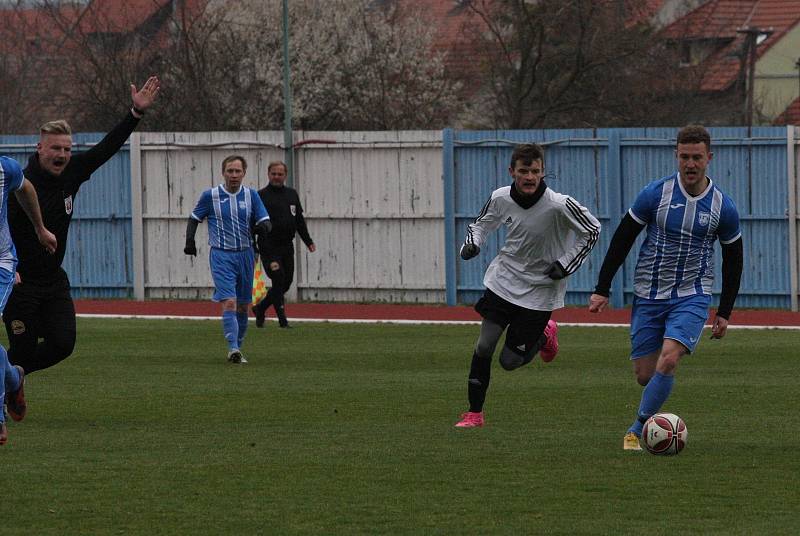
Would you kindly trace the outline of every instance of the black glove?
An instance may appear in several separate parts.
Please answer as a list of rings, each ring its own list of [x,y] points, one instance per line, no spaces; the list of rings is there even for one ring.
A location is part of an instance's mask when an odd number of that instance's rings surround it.
[[[194,240],[191,240],[186,242],[184,249],[184,253],[187,255],[196,256],[197,254],[197,249]]]
[[[460,250],[460,255],[463,260],[468,260],[478,255],[480,251],[480,249],[477,245],[469,243],[465,243]]]
[[[559,280],[564,278],[568,275],[563,267],[559,261],[555,261],[548,266],[544,273],[547,276],[554,280]]]
[[[256,225],[255,230],[255,234],[259,235],[263,237],[267,235],[272,229],[272,224],[270,220],[266,220]]]

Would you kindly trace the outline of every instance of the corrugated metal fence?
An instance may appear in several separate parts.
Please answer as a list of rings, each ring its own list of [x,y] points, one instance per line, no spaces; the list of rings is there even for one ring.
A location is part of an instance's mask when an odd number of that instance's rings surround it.
[[[582,269],[570,278],[568,303],[579,304],[587,302],[614,229],[639,192],[648,182],[675,172],[674,146],[677,129],[644,128],[640,129],[606,129],[515,131],[444,131],[445,161],[446,190],[452,199],[454,218],[446,223],[453,228],[447,234],[457,241],[463,237],[468,223],[474,218],[492,190],[511,181],[507,170],[514,143],[535,141],[546,146],[547,183],[556,190],[571,195],[591,210],[603,224],[601,239]],[[744,241],[745,266],[738,307],[796,308],[797,224],[797,129],[781,127],[710,128],[714,157],[708,173],[735,201],[740,214]],[[456,288],[448,289],[448,302],[473,302],[482,290],[482,275],[498,248],[495,240],[475,261],[465,262],[451,252],[450,279],[457,281]],[[611,297],[615,305],[629,304],[632,298],[632,276],[636,255],[632,253],[615,279]],[[716,248],[715,292],[719,292],[721,281],[719,248]]]
[[[510,182],[507,170],[513,144],[533,140],[545,145],[549,185],[586,205],[604,224],[600,243],[580,271],[570,278],[568,303],[585,304],[615,226],[646,182],[673,172],[675,129],[586,129],[574,130],[499,131],[295,132],[295,180],[318,251],[310,253],[298,245],[296,287],[288,298],[295,300],[472,303],[481,292],[483,271],[496,252],[503,234],[491,241],[476,260],[465,263],[456,254],[467,224],[475,217],[493,189]],[[65,265],[77,297],[204,298],[211,295],[204,225],[198,233],[199,257],[189,259],[182,252],[186,219],[202,190],[221,182],[220,164],[225,155],[244,154],[249,164],[246,182],[250,187],[264,187],[268,162],[283,158],[281,132],[191,133],[151,133],[134,133],[129,144],[83,186],[77,200]],[[709,174],[736,202],[740,212],[745,242],[745,272],[738,305],[745,307],[797,308],[797,156],[800,128],[712,128],[715,155]],[[0,137],[0,152],[23,160],[34,150],[36,137]],[[615,280],[613,299],[618,306],[631,301],[631,272],[636,258],[632,254]],[[79,150],[101,139],[99,134],[74,135]]]

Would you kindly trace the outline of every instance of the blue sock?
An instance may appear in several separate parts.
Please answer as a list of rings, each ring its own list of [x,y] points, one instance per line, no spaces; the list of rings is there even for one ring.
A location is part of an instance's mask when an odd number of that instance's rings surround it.
[[[222,315],[222,319],[224,335],[227,342],[229,351],[231,350],[238,349],[238,345],[237,341],[239,328],[238,329],[237,315],[236,311],[224,311]]]
[[[633,433],[640,437],[641,435],[644,422],[651,416],[659,411],[669,396],[673,387],[674,379],[674,375],[665,375],[656,371],[654,375],[645,387],[643,391],[637,417],[633,424],[628,431]]]
[[[237,337],[239,348],[241,348],[247,330],[248,324],[248,312],[247,311],[243,312],[237,312],[238,332],[238,337]]]
[[[18,370],[9,362],[5,348],[0,344],[0,383],[4,388],[6,392],[12,392],[19,389],[20,377]]]
[[[5,384],[6,380],[10,380],[12,367],[9,362],[7,356],[5,349],[0,345],[0,400],[5,401],[5,393],[8,389]],[[4,410],[0,407],[0,423],[4,422]]]

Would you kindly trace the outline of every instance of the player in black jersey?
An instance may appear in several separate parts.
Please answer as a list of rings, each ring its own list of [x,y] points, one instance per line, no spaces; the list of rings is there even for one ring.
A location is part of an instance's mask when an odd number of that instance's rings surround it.
[[[36,151],[30,158],[23,174],[35,187],[44,223],[56,236],[58,246],[53,254],[48,254],[41,246],[30,221],[15,198],[10,198],[8,204],[8,220],[19,261],[17,269],[21,282],[14,287],[3,315],[10,344],[9,359],[13,364],[22,366],[27,374],[50,367],[72,354],[76,338],[76,317],[67,274],[61,266],[66,250],[68,231],[72,218],[75,199],[82,184],[91,178],[92,174],[120,149],[158,95],[160,87],[159,79],[153,75],[139,90],[131,84],[132,107],[121,122],[90,150],[72,155],[71,126],[64,120],[51,121],[42,125]]]

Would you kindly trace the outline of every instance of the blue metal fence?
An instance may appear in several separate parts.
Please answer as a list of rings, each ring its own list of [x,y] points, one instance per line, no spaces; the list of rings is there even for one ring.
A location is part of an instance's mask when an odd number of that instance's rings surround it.
[[[444,217],[447,304],[472,303],[481,295],[483,273],[504,239],[502,230],[484,246],[478,258],[465,263],[456,254],[469,222],[474,219],[492,191],[511,182],[507,170],[513,145],[534,140],[546,146],[547,183],[556,190],[570,195],[589,208],[604,225],[599,242],[581,269],[569,279],[567,303],[583,306],[593,288],[613,231],[641,188],[649,181],[673,173],[675,165],[673,149],[676,129],[662,128],[509,131],[460,131],[448,129],[443,132]],[[714,155],[709,174],[737,204],[742,222],[745,256],[745,268],[737,307],[791,308],[791,298],[786,129],[779,127],[711,128]],[[83,186],[77,199],[64,266],[70,276],[75,297],[133,297],[133,266],[130,157],[127,144]],[[632,301],[632,275],[636,255],[632,253],[618,274],[612,288],[612,303],[618,307]],[[24,164],[35,149],[37,136],[0,136],[3,151]],[[101,139],[102,134],[74,134],[75,150],[84,150]],[[717,250],[715,293],[719,293],[721,261]]]
[[[76,199],[63,267],[70,276],[73,296],[79,298],[115,298],[132,296],[133,282],[131,226],[130,156],[126,145],[93,175],[92,179],[82,186]],[[3,153],[15,158],[24,166],[36,147],[38,136],[0,136]],[[103,137],[103,133],[73,133],[73,151],[78,152],[86,150]]]
[[[452,197],[452,209],[445,207],[445,227],[453,237],[447,257],[447,304],[472,303],[481,295],[483,273],[504,239],[502,233],[485,245],[476,261],[463,262],[456,254],[456,245],[463,241],[468,223],[476,217],[492,190],[511,182],[507,170],[514,144],[522,142],[538,142],[546,147],[545,164],[548,184],[557,191],[571,195],[596,215],[603,225],[601,239],[581,269],[570,278],[566,300],[573,305],[586,305],[614,229],[641,189],[650,181],[670,174],[675,171],[674,142],[677,128],[643,128],[639,129],[597,129],[510,131],[445,131],[443,138],[445,193]],[[745,256],[745,268],[737,307],[789,308],[791,299],[790,277],[786,131],[782,126],[751,128],[710,128],[714,157],[708,173],[736,203],[741,217]],[[615,279],[612,289],[612,304],[621,306],[632,302],[632,277],[636,256],[633,251]],[[721,284],[719,247],[715,261],[716,274],[714,291],[718,294]],[[638,251],[641,235],[634,249]]]

